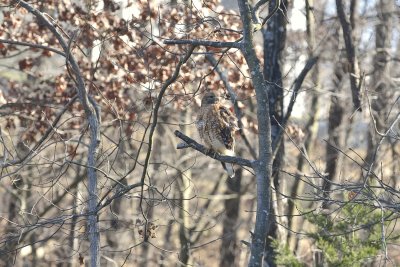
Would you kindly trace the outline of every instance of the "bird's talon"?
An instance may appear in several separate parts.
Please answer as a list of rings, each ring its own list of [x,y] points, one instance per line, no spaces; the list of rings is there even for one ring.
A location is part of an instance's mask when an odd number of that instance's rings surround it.
[[[217,154],[214,150],[210,149],[208,149],[206,154],[209,156],[213,157],[214,158],[215,158]]]

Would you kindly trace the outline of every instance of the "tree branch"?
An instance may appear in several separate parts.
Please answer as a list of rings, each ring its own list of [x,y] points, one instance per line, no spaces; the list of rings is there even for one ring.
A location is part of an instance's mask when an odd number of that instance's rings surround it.
[[[268,21],[278,10],[281,3],[281,0],[276,0],[275,3],[274,10],[273,8],[272,12],[270,12],[266,18],[264,18],[261,26],[265,25]]]
[[[269,20],[278,10],[281,3],[281,0],[276,0],[275,3],[273,10],[264,18],[262,22],[260,21],[259,14],[259,10],[263,5],[268,3],[271,0],[261,0],[256,3],[255,4],[253,9],[252,10],[252,17],[253,23],[255,23],[259,25],[259,28],[254,30],[257,30],[263,27]]]
[[[169,39],[164,41],[164,44],[168,45],[172,45],[179,44],[177,45],[187,44],[195,46],[206,46],[220,48],[236,48],[240,49],[241,45],[237,42],[222,42],[212,41],[202,40],[192,39],[194,40],[185,39],[173,40]]]
[[[186,53],[179,61],[172,76],[163,84],[158,95],[153,111],[148,140],[148,147],[142,173],[140,182],[141,188],[141,195],[139,204],[143,217],[145,220],[145,227],[144,232],[147,233],[147,226],[148,220],[144,212],[142,207],[144,187],[144,182],[147,175],[147,171],[153,147],[153,138],[155,130],[157,126],[158,120],[158,113],[161,103],[163,97],[168,87],[174,82],[175,82],[179,75],[182,65],[186,63],[189,59],[193,52],[196,46],[191,46]],[[147,242],[148,236],[144,234],[144,241]]]
[[[66,54],[61,51],[51,47],[43,45],[30,43],[18,41],[10,40],[0,39],[0,43],[12,44],[15,45],[24,46],[41,49],[50,51],[55,53],[64,57],[66,57]]]
[[[208,149],[204,146],[198,143],[194,140],[180,132],[181,131],[176,130],[174,133],[177,137],[184,141],[187,145],[188,146],[182,146],[178,145],[177,149],[180,149],[190,147],[200,152],[205,155],[222,162],[238,164],[239,165],[253,168],[253,165],[255,161],[251,161],[243,158],[227,156],[223,156]]]
[[[258,2],[254,4],[253,13],[253,20],[256,16],[258,19],[258,12],[261,7],[265,4],[269,2],[271,0],[259,0]]]
[[[279,149],[278,149],[283,138],[284,128],[285,128],[290,117],[297,97],[299,91],[308,73],[317,62],[319,58],[317,57],[313,57],[308,60],[303,69],[292,85],[293,89],[292,95],[284,118],[283,117],[282,125],[276,139],[275,139],[272,148],[273,146],[273,157],[275,158],[276,155]]]

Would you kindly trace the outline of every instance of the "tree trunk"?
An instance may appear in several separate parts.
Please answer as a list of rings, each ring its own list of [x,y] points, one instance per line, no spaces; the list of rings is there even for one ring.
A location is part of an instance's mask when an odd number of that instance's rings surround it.
[[[266,82],[270,84],[268,92],[269,98],[269,103],[271,127],[271,137],[273,141],[278,138],[283,117],[283,86],[281,68],[283,55],[282,54],[285,45],[286,35],[286,19],[288,2],[285,0],[280,3],[280,11],[276,12],[267,23],[267,28],[263,30],[264,48],[264,69],[263,71]],[[281,179],[280,171],[284,154],[284,142],[280,142],[279,148],[273,163],[273,171],[272,176],[275,190],[272,197],[272,204],[273,218],[279,218],[279,224],[284,224],[281,216],[277,217],[276,215],[284,214],[284,210],[287,205],[280,197],[277,197],[277,193],[284,189],[280,185]],[[265,253],[264,261],[270,266],[275,266],[274,254],[271,241],[277,238],[281,240],[286,240],[285,236],[286,231],[279,231],[278,225],[275,220],[270,220],[268,232],[266,240]],[[273,12],[277,0],[273,0],[269,6],[269,11]]]
[[[313,155],[313,147],[318,131],[319,109],[320,81],[319,63],[317,62],[311,72],[311,80],[313,91],[310,101],[310,108],[308,114],[308,119],[304,129],[304,131],[307,135],[304,143],[304,147],[302,148],[307,155]],[[288,212],[289,216],[288,221],[288,227],[293,234],[289,234],[288,241],[289,246],[293,251],[297,251],[298,245],[298,238],[296,234],[301,227],[303,220],[298,214],[296,207],[295,199],[303,194],[305,185],[300,176],[304,171],[305,165],[305,158],[301,153],[298,158],[297,165],[298,173],[295,178],[294,183],[291,189],[291,199],[288,203]],[[315,48],[315,15],[313,11],[314,9],[314,0],[305,0],[306,12],[307,45],[308,58],[312,58],[316,55]]]
[[[258,158],[253,164],[253,168],[255,172],[257,185],[257,199],[256,220],[250,248],[251,254],[248,267],[258,266],[262,266],[265,244],[269,222],[272,218],[270,213],[272,165],[272,151],[271,128],[271,123],[269,115],[269,97],[267,92],[269,87],[265,81],[261,68],[261,63],[257,57],[253,43],[253,35],[254,25],[251,18],[251,10],[249,2],[245,0],[238,0],[238,4],[243,27],[243,41],[241,46],[241,50],[249,67],[252,81],[256,93],[257,107],[258,137],[258,149],[259,153]]]
[[[118,235],[118,230],[121,226],[119,220],[119,216],[121,216],[124,212],[124,211],[121,206],[122,206],[122,202],[124,198],[120,197],[113,200],[112,204],[110,206],[112,213],[108,214],[110,223],[109,228],[105,235],[107,244],[112,252],[112,250],[118,250],[121,236]],[[124,189],[122,185],[127,185],[127,179],[123,179],[119,181],[121,185],[117,185],[116,190]],[[113,253],[109,255],[112,257]]]
[[[332,182],[337,179],[339,160],[341,157],[340,152],[335,149],[335,147],[341,147],[343,143],[341,139],[342,133],[341,134],[344,112],[345,114],[345,105],[347,104],[345,98],[339,98],[343,94],[342,85],[346,63],[346,57],[340,53],[334,68],[333,82],[334,88],[332,89],[330,99],[330,105],[328,121],[328,141],[326,145],[326,164],[325,171],[326,175],[322,185],[323,195],[324,200],[322,204],[322,208],[328,208],[331,186]],[[340,36],[339,32],[336,32],[335,37],[335,49],[340,49]]]
[[[335,147],[341,148],[344,143],[343,138],[345,134],[343,124],[343,117],[345,113],[345,107],[346,103],[345,99],[340,99],[340,97],[342,90],[341,82],[343,77],[342,65],[338,62],[335,71],[335,80],[333,81],[335,89],[331,94],[331,99],[328,122],[328,142],[326,145],[326,165],[325,172],[327,175],[323,181],[322,187],[324,200],[321,208],[328,208],[331,186],[333,181],[337,180],[339,172],[338,170],[342,157],[340,153]]]
[[[190,228],[189,214],[190,208],[191,182],[192,178],[192,173],[186,161],[182,163],[182,169],[185,170],[185,174],[181,173],[180,177],[179,186],[178,190],[180,195],[179,208],[179,233],[180,249],[179,258],[181,262],[184,266],[191,266],[192,262],[190,250],[191,243]],[[191,135],[190,128],[186,126],[190,123],[191,119],[191,113],[189,109],[181,112],[181,121],[184,121],[182,128],[183,133],[190,136]],[[185,156],[187,152],[181,151],[181,156]]]
[[[238,259],[237,234],[236,235],[239,214],[240,204],[240,194],[242,174],[243,172],[242,168],[239,168],[236,172],[235,177],[226,180],[227,189],[226,192],[227,195],[237,194],[237,197],[231,198],[226,199],[224,203],[225,209],[225,214],[223,222],[223,231],[222,236],[224,237],[221,242],[220,253],[221,257],[219,266],[224,267],[238,267],[239,265]],[[242,153],[238,152],[238,156],[241,156]]]
[[[350,7],[350,15],[349,19],[347,18],[344,5],[342,0],[336,0],[336,4],[337,12],[342,28],[343,36],[346,49],[346,53],[348,65],[348,70],[353,102],[355,110],[361,111],[360,75],[360,71],[358,63],[357,54],[357,49],[355,45],[355,33],[354,29],[355,25],[356,9],[358,0],[351,0]]]
[[[75,265],[73,263],[74,261],[74,256],[73,258],[74,253],[74,249],[75,233],[76,229],[77,217],[72,217],[71,222],[68,239],[68,252],[70,259],[68,263],[67,262],[67,267],[71,267]],[[72,197],[73,195],[72,206],[72,214],[77,214],[77,205],[78,203],[77,190],[76,188],[72,188],[74,189],[70,190]]]
[[[384,132],[391,120],[388,116],[393,104],[387,101],[393,99],[394,91],[390,88],[389,83],[390,77],[388,77],[389,69],[389,56],[391,37],[392,17],[393,1],[387,0],[379,0],[377,3],[378,20],[375,27],[375,47],[376,53],[373,62],[374,71],[372,77],[372,84],[374,99],[371,99],[372,115],[374,117],[376,124],[376,129],[380,132]],[[366,159],[366,164],[373,164],[373,155],[380,137],[376,132],[375,127],[372,120],[371,123],[368,141],[368,153]]]

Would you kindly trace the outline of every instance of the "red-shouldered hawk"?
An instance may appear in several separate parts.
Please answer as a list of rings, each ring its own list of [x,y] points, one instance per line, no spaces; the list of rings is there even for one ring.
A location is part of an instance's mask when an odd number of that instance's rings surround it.
[[[234,156],[234,149],[235,143],[234,134],[238,129],[236,117],[225,107],[220,103],[219,98],[213,92],[209,92],[204,95],[201,103],[201,107],[195,123],[202,141],[207,148],[219,153],[222,155]],[[234,175],[233,164],[221,162],[231,179]]]

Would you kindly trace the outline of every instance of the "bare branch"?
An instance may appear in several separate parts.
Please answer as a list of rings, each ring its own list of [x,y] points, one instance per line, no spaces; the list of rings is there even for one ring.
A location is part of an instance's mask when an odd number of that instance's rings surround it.
[[[400,119],[400,113],[398,113],[394,120],[392,122],[389,126],[384,134],[381,134],[381,137],[373,153],[372,159],[371,160],[369,164],[368,170],[364,176],[364,187],[365,187],[370,177],[371,173],[373,173],[373,167],[379,150],[384,140],[388,137],[390,137],[390,135],[389,135],[393,128],[398,122]]]
[[[254,8],[252,10],[252,18],[254,23],[258,23],[261,24],[261,22],[259,16],[259,11],[261,7],[265,4],[266,4],[271,0],[259,0],[258,2],[254,4]]]
[[[358,5],[358,0],[351,0],[350,5],[350,22],[352,29],[354,29],[356,24],[355,25],[357,14],[356,9]]]
[[[24,46],[46,50],[53,52],[64,57],[66,57],[66,54],[61,51],[51,47],[43,45],[30,43],[25,42],[17,41],[10,40],[0,39],[0,43],[12,44],[15,45]]]
[[[260,21],[259,14],[259,10],[263,5],[268,3],[271,0],[260,0],[255,4],[253,9],[252,10],[252,17],[253,23],[259,24],[259,29],[262,28],[269,20],[278,10],[281,3],[281,0],[277,0],[275,1],[275,5],[272,11],[264,18],[262,22]],[[257,30],[259,30],[258,29],[254,29]]]
[[[303,69],[292,85],[293,89],[292,95],[284,118],[283,117],[282,126],[284,127],[281,127],[276,139],[274,140],[273,147],[273,155],[274,159],[279,149],[280,143],[282,142],[284,130],[290,117],[299,91],[301,87],[304,80],[308,73],[317,62],[318,61],[318,57],[313,57],[308,60],[305,65]]]
[[[275,3],[274,10],[273,8],[272,12],[269,13],[267,17],[263,19],[262,26],[266,24],[271,17],[277,12],[281,3],[281,0],[276,0]]]
[[[259,0],[258,2],[254,4],[253,13],[257,13],[262,6],[270,1],[271,0]]]
[[[223,156],[208,149],[204,146],[198,143],[194,140],[180,132],[180,131],[176,130],[174,133],[177,137],[184,141],[188,146],[200,152],[205,155],[222,162],[238,164],[238,165],[245,166],[253,168],[253,165],[255,161],[251,161],[243,158],[227,156]],[[177,149],[182,149],[183,147],[178,145]]]
[[[182,65],[187,62],[194,50],[196,46],[190,46],[189,50],[186,52],[185,56],[180,59],[177,65],[173,74],[163,85],[157,98],[154,108],[152,116],[152,122],[150,128],[148,140],[148,149],[147,151],[144,165],[140,182],[141,186],[141,196],[143,195],[144,189],[144,182],[147,175],[147,171],[150,159],[153,146],[153,138],[155,130],[157,125],[158,119],[158,113],[161,103],[163,97],[168,87],[174,82],[175,82],[179,75]],[[144,232],[147,233],[147,217],[142,210],[143,219],[145,219],[145,227]],[[141,210],[142,208],[143,196],[140,199],[139,207],[140,206]],[[148,237],[146,234],[144,237],[144,241],[148,241]]]
[[[206,46],[220,48],[236,48],[240,49],[241,47],[240,43],[238,42],[221,42],[213,41],[201,40],[191,39],[193,40],[185,39],[181,39],[179,40],[166,40],[165,39],[164,44],[169,45],[173,45],[177,44],[180,45],[187,44],[195,46]]]

